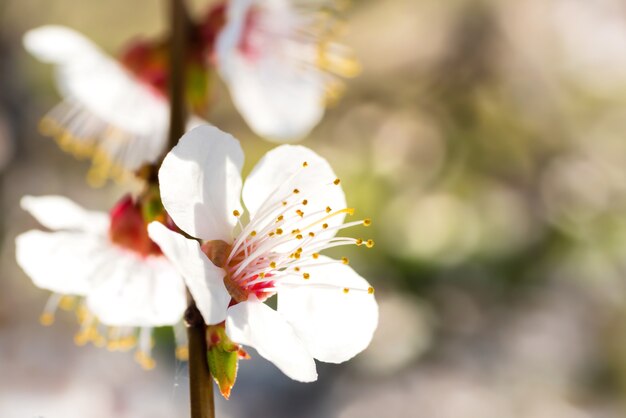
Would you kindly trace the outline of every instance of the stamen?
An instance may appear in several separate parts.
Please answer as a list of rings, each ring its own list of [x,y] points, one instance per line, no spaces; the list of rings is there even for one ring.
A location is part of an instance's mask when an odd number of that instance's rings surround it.
[[[338,178],[334,180],[333,183],[335,185],[339,185],[341,181],[339,178]]]
[[[307,280],[310,278],[310,274],[308,273],[303,273],[303,277],[306,281]]]
[[[373,240],[372,239],[368,239],[365,245],[366,245],[367,248],[373,248],[375,244]]]
[[[41,325],[46,326],[51,326],[54,322],[55,316],[55,312],[60,302],[62,295],[53,292],[50,296],[39,319]]]
[[[189,353],[187,339],[186,331],[183,325],[179,322],[178,324],[173,327],[174,334],[176,345],[175,355],[178,360],[184,361],[188,360]]]
[[[237,210],[233,210],[233,215],[236,217],[238,217],[242,214]]]
[[[349,259],[346,257],[342,257],[341,260],[343,264],[348,265],[349,263]]]
[[[363,225],[367,227],[368,226],[370,226],[372,222],[371,219],[367,218],[363,220]]]

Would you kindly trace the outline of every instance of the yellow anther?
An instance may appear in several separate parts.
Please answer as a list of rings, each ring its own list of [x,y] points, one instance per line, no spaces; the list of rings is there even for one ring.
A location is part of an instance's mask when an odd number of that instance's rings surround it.
[[[44,326],[49,326],[53,324],[54,322],[54,316],[52,313],[46,312],[41,315],[39,319],[40,324]]]
[[[366,227],[371,225],[372,223],[371,219],[367,218],[363,220],[363,225],[366,226]]]
[[[87,335],[81,331],[74,336],[74,343],[79,346],[83,346],[86,345],[89,340]]]
[[[325,222],[322,226],[323,229],[327,229],[328,228],[328,224],[326,223]]]
[[[270,268],[275,269],[276,267],[276,262],[271,261],[273,262],[270,263]]]
[[[295,229],[290,233],[295,234],[301,233],[300,232],[300,230],[299,229]]]
[[[142,351],[136,351],[135,355],[135,359],[141,366],[143,368],[146,370],[150,370],[154,368],[156,364],[154,359],[153,359],[147,354]]]
[[[310,278],[310,274],[308,273],[303,273],[303,277],[306,281],[307,280]]]
[[[297,252],[298,253],[294,253],[294,258],[296,259],[300,259],[301,255],[301,253]]]
[[[374,294],[375,290],[374,287],[370,287],[372,286],[368,287],[368,291],[367,289],[368,294]]]
[[[299,188],[298,190],[297,188],[293,190],[293,193],[296,194],[300,193]]]
[[[330,213],[332,210],[328,205],[325,210],[326,210],[326,213]]]
[[[73,310],[75,306],[75,302],[76,302],[75,298],[71,296],[63,296],[60,301],[59,303],[59,307],[64,310],[67,311]]]
[[[308,167],[308,162],[304,161],[306,162],[303,162],[302,167]]]
[[[302,202],[302,205],[307,205],[308,204],[308,200],[306,199],[305,198]]]
[[[275,232],[271,231],[268,235],[269,237],[273,237],[275,234]]]
[[[276,230],[276,234],[279,235],[280,235],[284,232],[283,231],[281,228],[277,228]]]
[[[297,272],[301,271],[300,270],[300,267],[296,267],[293,269]]]
[[[296,239],[302,239],[303,238],[302,234],[297,234],[296,237]]]
[[[338,178],[334,180],[333,183],[335,185],[339,185],[341,181],[339,178]]]
[[[283,217],[285,216],[281,215],[277,217],[277,222],[279,222],[283,220],[285,218]]]
[[[264,272],[260,272],[262,273],[259,273],[259,277],[261,278],[265,278],[266,274]]]
[[[250,236],[252,237],[256,236],[257,232],[253,230],[252,232],[251,230]]]
[[[363,240],[361,239],[357,239],[355,243],[357,246],[361,246],[363,244]]]
[[[296,252],[301,253],[303,252],[303,250],[300,246],[296,251]]]
[[[241,215],[239,211],[237,210],[233,210],[233,214],[235,217],[239,217]]]
[[[349,290],[349,288],[343,288],[343,293],[345,293],[345,294],[349,293],[350,288]]]
[[[309,237],[314,237],[315,235],[315,233],[313,232],[309,232]]]
[[[342,260],[342,263],[346,265],[349,264],[349,259],[346,257],[342,257],[341,262]]]
[[[181,346],[176,348],[175,355],[177,359],[183,361],[187,361],[189,357],[189,351],[187,346]]]
[[[318,259],[320,254],[318,253],[313,253],[312,255],[313,259]]]
[[[374,247],[375,244],[373,240],[372,239],[368,239],[366,243],[367,248],[371,248]]]
[[[304,212],[302,210],[298,209],[297,211],[296,209],[296,213],[301,217],[303,217],[304,216]]]
[[[284,200],[282,203],[283,206],[286,206],[287,204],[286,200],[285,202]]]

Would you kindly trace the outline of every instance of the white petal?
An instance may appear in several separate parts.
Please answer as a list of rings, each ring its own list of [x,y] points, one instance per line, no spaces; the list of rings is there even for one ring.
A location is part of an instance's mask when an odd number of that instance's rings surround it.
[[[325,87],[317,73],[302,68],[290,67],[287,63],[267,60],[250,65],[241,57],[233,56],[230,63],[220,67],[221,73],[228,85],[234,105],[252,130],[259,135],[275,142],[293,142],[303,139],[320,121],[324,112]],[[223,63],[225,59],[218,62]]]
[[[260,212],[267,212],[266,208],[271,207],[281,208],[281,201],[300,202],[305,199],[309,202],[301,208],[306,215],[319,212],[315,219],[320,219],[327,215],[325,208],[329,207],[334,211],[346,208],[345,195],[341,186],[333,183],[336,178],[335,174],[327,161],[308,148],[302,146],[282,145],[270,151],[258,162],[246,180],[243,189],[242,197],[252,220]],[[321,232],[322,221],[314,227],[307,230],[317,232],[316,240],[331,239],[335,232]],[[294,224],[290,225],[290,229],[303,229],[313,221],[309,218],[300,220],[297,216]],[[323,221],[331,227],[342,224],[344,219],[344,214],[340,214]],[[293,189],[299,189],[299,194],[293,194]],[[296,216],[295,209],[291,213],[292,217]],[[309,165],[303,168],[305,162]]]
[[[113,257],[112,263],[113,267],[107,278],[96,285],[87,297],[87,306],[98,318],[103,324],[113,326],[155,326],[174,325],[180,321],[186,308],[186,295],[184,283],[178,272],[164,256],[143,258],[120,248],[113,248],[111,252]]]
[[[38,197],[30,196],[24,196],[20,201],[21,207],[28,212],[42,225],[52,230],[59,230],[63,229],[70,230],[88,231],[96,234],[105,235],[109,226],[109,218],[106,213],[90,211],[86,210],[67,198],[60,196],[51,195]]]
[[[169,106],[166,99],[136,79],[117,62],[101,51],[96,45],[76,31],[60,26],[44,26],[25,33],[24,44],[27,50],[42,61],[56,65],[58,86],[65,101],[47,115],[70,134],[73,142],[61,144],[76,153],[87,152],[103,160],[105,155],[109,162],[100,162],[100,169],[104,171],[104,164],[118,165],[127,170],[136,170],[143,164],[155,161],[161,154],[166,143],[169,114]],[[70,137],[64,135],[63,139],[66,143]],[[55,134],[62,135],[62,131]]]
[[[62,294],[85,295],[89,292],[93,284],[102,275],[102,268],[111,261],[106,256],[109,244],[106,239],[98,236],[79,232],[47,232],[32,230],[17,236],[16,241],[16,256],[17,262],[38,287]]]
[[[317,52],[315,46],[296,42],[291,39],[298,36],[298,18],[285,1],[256,3],[258,30],[253,27],[251,33],[245,27],[252,1],[232,1],[229,6],[227,23],[217,39],[216,47],[218,70],[228,86],[234,103],[248,124],[257,134],[279,142],[286,142],[301,139],[319,122],[324,112],[325,86],[324,75],[314,67]],[[248,36],[256,45],[257,51],[247,55],[241,50],[242,36]],[[271,27],[272,31],[265,31],[263,27]]]
[[[231,136],[212,126],[204,125],[193,129],[182,137],[177,145],[167,155],[159,172],[161,196],[166,209],[176,224],[189,235],[207,240],[222,240],[228,242],[232,242],[232,231],[237,220],[233,214],[233,210],[241,210],[240,200],[241,184],[241,170],[244,158],[239,142]]]
[[[93,43],[77,32],[67,27],[52,25],[46,25],[26,32],[23,38],[24,47],[32,54],[40,60],[49,63],[59,63],[71,60],[78,56],[91,54],[96,48]]]
[[[315,362],[292,328],[279,313],[252,297],[249,301],[237,304],[229,308],[226,323],[226,332],[230,339],[238,343],[250,346],[256,349],[259,354],[276,365],[281,371],[294,380],[305,382],[315,381],[317,377]]]
[[[378,307],[373,294],[368,293],[369,284],[350,267],[339,262],[338,263],[309,268],[310,279],[296,287],[286,287],[278,292],[278,311],[288,320],[313,356],[317,359],[325,362],[340,363],[350,359],[368,346],[378,323]],[[333,261],[326,257],[320,257],[320,262]],[[342,292],[344,287],[352,289],[347,293]]]
[[[198,241],[190,240],[175,232],[170,230],[158,222],[152,222],[148,227],[150,238],[157,243],[165,255],[174,265],[178,271],[182,275],[189,290],[195,301],[198,308],[207,324],[215,324],[223,321],[226,316],[226,311],[231,298],[223,284],[224,270],[213,265],[201,250]]]

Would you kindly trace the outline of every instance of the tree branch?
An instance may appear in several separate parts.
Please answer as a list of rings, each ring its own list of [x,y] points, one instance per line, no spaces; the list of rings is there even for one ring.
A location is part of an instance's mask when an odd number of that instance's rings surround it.
[[[170,38],[169,85],[170,111],[170,124],[168,144],[168,150],[172,148],[177,144],[180,137],[184,134],[187,117],[187,106],[185,96],[185,69],[186,43],[191,22],[184,0],[170,0],[171,34]],[[214,406],[213,383],[207,362],[206,325],[190,294],[188,293],[189,305],[185,314],[185,321],[187,328],[189,353],[190,397],[191,418],[215,418]]]

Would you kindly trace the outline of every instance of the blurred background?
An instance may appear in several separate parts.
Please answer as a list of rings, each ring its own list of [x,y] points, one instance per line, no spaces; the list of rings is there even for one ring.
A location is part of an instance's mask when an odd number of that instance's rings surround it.
[[[350,205],[375,221],[371,228],[354,234],[370,233],[377,243],[374,251],[344,251],[354,268],[374,284],[380,308],[380,326],[370,347],[351,362],[339,366],[319,364],[320,381],[311,385],[293,382],[261,358],[242,363],[230,402],[217,397],[217,417],[458,418],[609,418],[626,416],[626,77],[626,4],[620,0],[359,0],[346,12],[346,40],[364,65],[362,75],[347,82],[345,94],[304,143],[328,159],[344,184]],[[37,224],[17,205],[21,195],[64,194],[90,209],[108,210],[129,188],[118,184],[91,190],[84,181],[88,165],[61,152],[53,141],[37,134],[37,120],[58,101],[51,68],[26,55],[20,38],[27,29],[52,22],[78,29],[114,55],[134,36],[155,36],[165,32],[167,4],[163,1],[0,0],[0,417],[84,418],[188,416],[187,367],[174,359],[170,330],[160,330],[156,370],[145,372],[126,354],[72,344],[77,325],[71,314],[61,315],[52,327],[40,327],[38,317],[49,294],[35,287],[14,262],[14,237]],[[271,145],[253,135],[233,108],[224,86],[217,82],[210,122],[241,139],[246,155],[245,173]],[[204,13],[211,2],[196,0],[191,5],[196,14]]]

